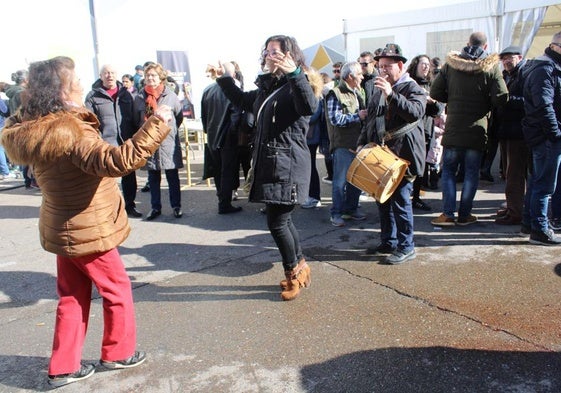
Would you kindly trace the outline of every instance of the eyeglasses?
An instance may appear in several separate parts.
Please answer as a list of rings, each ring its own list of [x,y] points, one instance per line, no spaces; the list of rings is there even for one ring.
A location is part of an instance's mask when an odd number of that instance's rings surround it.
[[[332,72],[335,73],[340,73],[341,72],[340,69],[333,69]]]
[[[283,54],[283,52],[279,50],[274,49],[271,51],[267,50],[263,50],[262,54],[261,54],[263,59],[270,55],[272,57],[276,57],[282,54]]]
[[[373,62],[371,61],[369,62],[362,62],[358,63],[363,67],[366,67],[371,63]]]

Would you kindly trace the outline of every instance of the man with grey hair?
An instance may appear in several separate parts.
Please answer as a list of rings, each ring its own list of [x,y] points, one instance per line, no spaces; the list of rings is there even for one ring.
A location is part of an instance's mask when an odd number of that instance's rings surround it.
[[[96,115],[100,123],[100,129],[102,138],[112,145],[117,146],[123,144],[125,140],[130,139],[137,130],[133,118],[133,97],[126,87],[121,83],[113,66],[107,64],[102,66],[99,79],[93,83],[92,89],[87,95],[85,99],[85,106]],[[143,215],[136,208],[135,200],[137,189],[137,183],[135,171],[121,177],[121,186],[125,204],[125,209],[129,217],[138,218]]]
[[[332,200],[331,215],[331,224],[338,227],[345,226],[345,220],[365,220],[365,215],[357,211],[361,190],[346,181],[346,174],[355,156],[353,152],[356,146],[356,142],[361,130],[362,122],[366,117],[365,103],[360,92],[360,86],[363,76],[361,65],[357,62],[350,62],[342,65],[340,83],[330,91],[325,98],[326,106],[327,125],[330,143],[330,152],[333,158]]]

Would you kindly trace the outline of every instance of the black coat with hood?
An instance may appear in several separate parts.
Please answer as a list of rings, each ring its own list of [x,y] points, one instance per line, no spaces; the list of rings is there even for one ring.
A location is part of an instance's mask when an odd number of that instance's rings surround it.
[[[255,114],[255,124],[256,130],[252,164],[253,176],[249,198],[250,202],[260,202],[289,205],[304,202],[308,196],[311,168],[311,159],[306,140],[310,117],[316,110],[319,102],[305,73],[299,67],[295,72],[278,78],[271,74],[260,75],[256,82],[258,89],[246,92],[236,86],[232,77],[226,76],[217,79],[218,84],[233,104]]]
[[[524,137],[530,148],[548,140],[552,142],[561,141],[561,132],[560,128],[561,114],[561,56],[549,48],[547,48],[544,55],[530,61],[521,71],[524,82],[524,100],[525,116],[522,123]]]

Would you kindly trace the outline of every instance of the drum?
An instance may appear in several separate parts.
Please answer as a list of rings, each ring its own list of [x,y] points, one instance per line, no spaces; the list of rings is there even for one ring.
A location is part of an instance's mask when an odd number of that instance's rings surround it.
[[[398,157],[386,146],[382,146],[373,144],[369,144],[359,151],[351,163],[346,175],[347,181],[356,187],[369,194],[382,204],[389,199],[401,181],[409,164],[409,162]]]

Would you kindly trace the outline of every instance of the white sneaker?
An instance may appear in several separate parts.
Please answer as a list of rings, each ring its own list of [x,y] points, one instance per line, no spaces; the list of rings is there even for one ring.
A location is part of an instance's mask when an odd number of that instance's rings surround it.
[[[18,177],[15,173],[11,172],[10,172],[6,175],[2,175],[1,178],[3,180],[16,179]]]
[[[321,201],[314,198],[309,197],[306,201],[306,202],[301,205],[302,208],[307,209],[316,208],[321,206]]]

